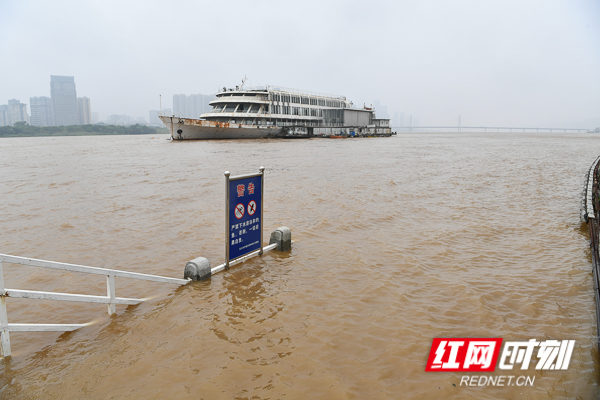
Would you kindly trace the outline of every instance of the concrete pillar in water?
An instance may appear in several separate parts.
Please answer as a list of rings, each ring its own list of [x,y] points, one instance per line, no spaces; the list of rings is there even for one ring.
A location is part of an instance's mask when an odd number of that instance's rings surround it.
[[[184,273],[184,279],[190,279],[194,281],[198,281],[206,279],[211,277],[211,268],[210,263],[207,258],[203,257],[199,257],[195,259],[187,262],[185,266]]]
[[[282,251],[291,251],[291,232],[289,228],[283,226],[276,229],[275,231],[271,233],[270,240],[269,244],[277,243],[277,250]]]

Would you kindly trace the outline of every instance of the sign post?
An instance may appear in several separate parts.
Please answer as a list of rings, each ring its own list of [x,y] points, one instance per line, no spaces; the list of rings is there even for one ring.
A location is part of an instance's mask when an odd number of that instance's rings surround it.
[[[226,269],[229,269],[229,262],[257,250],[261,256],[263,252],[263,204],[264,182],[264,167],[261,166],[258,173],[235,176],[231,176],[229,171],[225,171],[226,195]]]

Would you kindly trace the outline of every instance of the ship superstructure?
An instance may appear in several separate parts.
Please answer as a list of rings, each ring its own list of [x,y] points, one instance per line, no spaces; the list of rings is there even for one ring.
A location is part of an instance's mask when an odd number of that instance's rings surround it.
[[[250,138],[286,137],[336,136],[388,136],[392,134],[388,119],[375,119],[375,110],[366,107],[356,108],[343,96],[337,96],[307,92],[272,86],[245,88],[243,84],[233,89],[223,88],[209,104],[213,107],[210,112],[202,114],[198,119],[182,118],[175,116],[164,116],[160,117],[170,131],[173,139],[227,139]]]

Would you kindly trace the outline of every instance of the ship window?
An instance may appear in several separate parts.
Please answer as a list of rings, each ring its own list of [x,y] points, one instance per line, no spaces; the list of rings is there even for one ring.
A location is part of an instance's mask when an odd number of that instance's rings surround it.
[[[321,106],[325,106],[325,102],[324,99],[318,99],[318,105]]]
[[[309,100],[308,97],[304,97],[304,95],[301,99],[301,103],[304,104],[309,104]]]
[[[224,110],[224,112],[234,112],[235,108],[236,105],[234,104],[230,104],[226,105],[226,106]]]
[[[317,105],[317,99],[316,99],[312,97],[310,99],[310,105]]]

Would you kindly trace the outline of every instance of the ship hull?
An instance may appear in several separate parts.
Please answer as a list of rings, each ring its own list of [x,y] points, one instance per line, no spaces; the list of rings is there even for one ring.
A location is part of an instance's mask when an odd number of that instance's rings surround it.
[[[159,116],[169,131],[173,140],[207,140],[230,139],[253,139],[281,137],[283,128],[279,127],[258,126],[237,124],[194,119],[165,116]]]
[[[396,134],[388,127],[376,127],[372,126],[366,127],[320,127],[286,126],[288,127],[235,124],[198,119],[183,118],[172,116],[159,116],[169,131],[173,140],[206,140],[284,138],[297,139],[317,137],[388,137]]]

